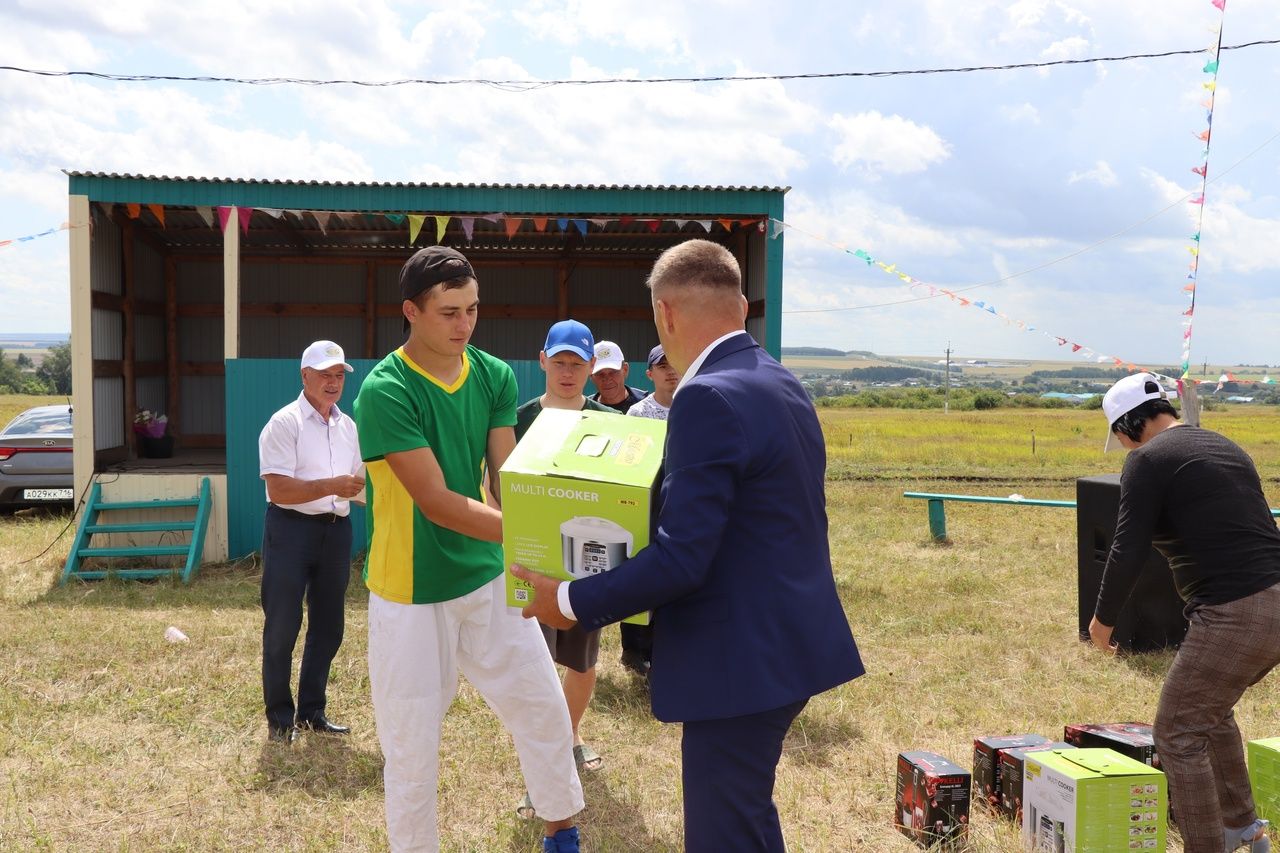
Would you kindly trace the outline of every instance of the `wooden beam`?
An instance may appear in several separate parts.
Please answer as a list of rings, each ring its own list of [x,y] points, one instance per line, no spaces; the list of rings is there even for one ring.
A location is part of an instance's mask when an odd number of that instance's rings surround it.
[[[148,362],[135,362],[130,369],[126,360],[94,359],[92,373],[94,378],[125,378],[126,382],[131,378],[165,376],[167,366],[165,362],[154,361]],[[134,408],[126,411],[129,421],[128,425],[131,431]]]
[[[246,303],[241,305],[239,313],[241,317],[271,317],[358,318],[364,315],[365,305],[355,303],[296,303],[276,302],[274,303]],[[218,317],[224,315],[224,306],[220,303],[180,303],[177,308],[178,317]],[[399,307],[395,306],[396,312],[399,313]]]
[[[131,456],[135,451],[135,434],[131,428],[134,415],[137,411],[136,383],[135,374],[136,320],[134,312],[135,272],[135,220],[126,218],[120,222],[121,244],[121,256],[123,347],[122,377],[123,381],[123,425],[125,436],[125,447]]]
[[[561,261],[556,268],[556,319],[566,319],[570,317],[569,284],[569,264]]]
[[[128,453],[126,448],[122,445],[114,448],[107,448],[94,452],[95,468],[100,468],[109,465],[124,461],[128,458]]]
[[[371,262],[380,267],[389,266],[399,268],[409,258],[408,254],[389,255],[387,249],[379,249],[374,252],[305,256],[284,254],[276,255],[263,254],[260,250],[241,258],[241,265],[266,264],[322,266],[356,266]],[[498,255],[475,252],[466,254],[476,271],[491,269],[554,268],[564,263],[560,256],[547,257],[541,255],[506,253]],[[649,270],[658,253],[651,249],[637,249],[632,256],[593,256],[589,254],[575,255],[576,262],[583,267]],[[185,249],[174,252],[173,257],[180,263],[218,263],[217,251],[195,252]]]
[[[285,219],[285,214],[278,217],[267,214],[274,228],[280,233],[301,252],[305,255],[311,255],[313,248],[301,235],[293,225]]]
[[[164,260],[165,310],[166,395],[170,431],[179,436],[181,432],[180,401],[180,381],[178,369],[177,312],[177,263],[171,255]]]
[[[748,318],[756,318],[765,316],[766,312],[766,301],[763,299],[748,302]]]
[[[122,296],[107,293],[99,291],[92,291],[90,297],[91,307],[94,309],[117,312],[122,312],[124,307],[124,301]]]
[[[376,341],[377,297],[376,287],[377,283],[377,266],[371,262],[366,262],[364,320],[364,341],[363,354],[366,359],[372,359],[375,353]]]
[[[234,206],[230,209],[223,235],[223,300],[221,305],[223,317],[223,359],[236,359],[239,355],[240,287],[240,266],[241,262],[239,217],[241,209]]]
[[[73,471],[74,493],[77,497],[87,494],[91,479],[96,469],[93,408],[94,403],[92,343],[91,234],[92,215],[89,198],[85,195],[70,195],[68,213],[70,253],[69,259],[72,366],[72,402],[75,411],[90,414],[73,418]]]
[[[192,434],[181,437],[181,446],[189,448],[225,448],[226,444],[226,439],[225,435],[219,434]]]
[[[180,376],[225,376],[225,363],[213,361],[180,361],[178,369]]]
[[[94,379],[99,378],[118,378],[123,376],[123,362],[120,360],[103,360],[95,359],[92,363],[92,375]]]

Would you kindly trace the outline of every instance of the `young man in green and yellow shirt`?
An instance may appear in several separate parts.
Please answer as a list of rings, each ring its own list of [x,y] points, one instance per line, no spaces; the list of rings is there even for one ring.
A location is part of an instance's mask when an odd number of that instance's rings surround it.
[[[409,335],[404,345],[383,359],[364,381],[354,408],[362,455],[367,465],[369,535],[366,580],[369,591],[369,668],[376,724],[383,753],[387,832],[392,850],[438,850],[437,814],[438,753],[442,720],[456,692],[459,670],[481,693],[513,736],[532,803],[546,823],[544,851],[578,853],[573,817],[585,805],[573,760],[571,727],[554,666],[536,627],[504,602],[501,510],[487,502],[485,472],[494,480],[515,443],[516,383],[509,365],[469,345],[478,310],[478,283],[470,263],[456,250],[435,245],[412,255],[400,272],[402,307]]]

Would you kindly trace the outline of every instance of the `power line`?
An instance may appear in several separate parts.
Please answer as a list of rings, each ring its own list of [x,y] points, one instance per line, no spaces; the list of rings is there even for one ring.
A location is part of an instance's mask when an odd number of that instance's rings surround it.
[[[0,65],[0,70],[46,77],[82,77],[115,82],[176,82],[221,83],[258,86],[297,85],[317,87],[342,85],[381,88],[411,85],[434,86],[484,85],[510,91],[528,91],[559,86],[591,86],[598,85],[779,81],[851,78],[873,78],[1017,70],[1162,58],[1205,53],[1203,48],[1152,53],[992,65],[937,68],[783,74],[735,75],[646,78],[623,78],[530,80],[469,78],[450,79],[410,78],[386,80],[318,79],[282,77],[245,78],[197,75],[119,74],[89,71],[55,71]],[[1268,39],[1220,47],[1223,51],[1280,44],[1280,39]]]

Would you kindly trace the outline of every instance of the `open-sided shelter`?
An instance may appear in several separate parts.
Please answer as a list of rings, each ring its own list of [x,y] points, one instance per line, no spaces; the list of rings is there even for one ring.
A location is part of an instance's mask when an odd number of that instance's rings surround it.
[[[397,283],[400,266],[415,249],[436,242],[457,247],[472,261],[480,281],[481,312],[473,343],[513,365],[523,401],[542,390],[537,356],[549,324],[569,316],[587,323],[599,339],[615,340],[631,360],[630,384],[645,386],[644,358],[656,340],[645,277],[659,252],[697,236],[725,244],[741,262],[750,309],[748,329],[776,358],[780,351],[783,239],[771,237],[770,219],[783,219],[783,188],[667,186],[571,186],[314,182],[180,178],[69,172],[75,484],[80,497],[95,478],[109,499],[135,500],[193,493],[204,476],[213,484],[213,509],[203,558],[219,561],[259,549],[265,495],[258,474],[257,437],[270,414],[300,393],[299,354],[314,339],[336,340],[356,368],[341,405],[348,409],[368,368],[404,340]],[[175,450],[167,459],[142,458],[131,424],[140,409],[166,413]]]

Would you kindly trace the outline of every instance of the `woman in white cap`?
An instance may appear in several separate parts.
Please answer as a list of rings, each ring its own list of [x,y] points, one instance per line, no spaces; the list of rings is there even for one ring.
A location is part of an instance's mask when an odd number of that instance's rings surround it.
[[[1232,711],[1245,690],[1265,677],[1280,661],[1280,536],[1252,460],[1239,446],[1215,432],[1182,424],[1156,376],[1140,372],[1121,379],[1104,395],[1103,408],[1110,427],[1107,450],[1120,445],[1131,452],[1123,465],[1118,523],[1090,631],[1093,642],[1104,651],[1113,651],[1112,630],[1153,544],[1168,560],[1191,626],[1165,679],[1156,716],[1154,736],[1187,853],[1229,852],[1246,845],[1250,853],[1268,853],[1267,822],[1257,819],[1240,736]]]

